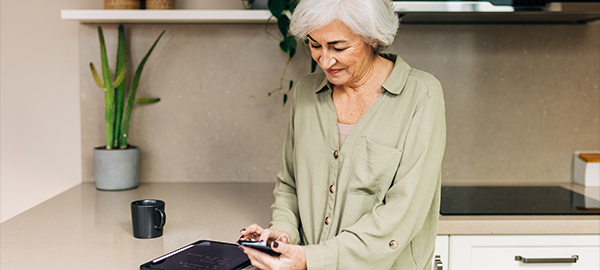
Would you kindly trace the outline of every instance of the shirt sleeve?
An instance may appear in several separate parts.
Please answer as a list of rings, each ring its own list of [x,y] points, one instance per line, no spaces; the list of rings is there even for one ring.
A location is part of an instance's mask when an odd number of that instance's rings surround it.
[[[290,119],[284,141],[283,154],[283,165],[282,170],[278,173],[276,185],[273,193],[275,200],[271,207],[272,215],[272,220],[269,227],[274,228],[289,233],[293,243],[300,244],[299,222],[299,211],[294,174],[293,158],[294,146],[294,118],[296,105],[297,93],[301,89],[297,86],[291,105]]]
[[[333,238],[315,245],[304,246],[308,269],[390,269],[405,249],[409,247],[412,240],[421,230],[425,226],[431,226],[425,223],[429,215],[438,215],[437,210],[431,210],[439,191],[442,160],[445,146],[446,128],[443,95],[426,96],[426,98],[413,116],[407,135],[401,161],[397,169],[392,185],[385,195],[385,199],[374,206],[371,212],[366,214],[356,223],[342,230],[340,234]],[[396,244],[389,244],[393,240],[398,245],[394,248],[389,248]]]

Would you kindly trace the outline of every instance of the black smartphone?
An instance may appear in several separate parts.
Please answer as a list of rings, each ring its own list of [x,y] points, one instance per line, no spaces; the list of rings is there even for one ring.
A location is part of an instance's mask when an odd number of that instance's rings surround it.
[[[246,247],[250,247],[266,253],[272,256],[278,256],[281,254],[272,250],[270,246],[265,242],[249,241],[239,240],[238,243],[239,244]]]

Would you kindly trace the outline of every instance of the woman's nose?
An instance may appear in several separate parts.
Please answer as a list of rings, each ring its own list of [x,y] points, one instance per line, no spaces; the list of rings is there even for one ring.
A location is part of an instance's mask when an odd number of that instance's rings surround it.
[[[334,56],[333,58],[328,51],[324,51],[326,52],[323,52],[319,60],[320,60],[320,63],[319,63],[322,69],[325,70],[331,67],[332,67],[335,62]]]

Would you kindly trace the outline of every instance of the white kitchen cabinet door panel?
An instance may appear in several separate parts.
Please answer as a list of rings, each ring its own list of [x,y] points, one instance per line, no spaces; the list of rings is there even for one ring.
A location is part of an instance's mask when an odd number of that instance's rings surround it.
[[[448,262],[449,251],[448,253],[449,245],[449,236],[447,235],[438,235],[436,238],[435,248],[434,255],[434,260],[432,264],[432,270],[449,270],[448,266],[449,266]],[[439,264],[436,260],[435,256],[440,256],[440,260],[441,264]]]
[[[471,270],[529,269],[538,270],[544,269],[555,270],[596,270],[600,269],[600,235],[542,235],[504,236],[450,236],[450,269]],[[578,257],[577,263],[526,263],[515,260],[515,256],[520,256],[527,259],[552,258],[570,259],[574,255]]]

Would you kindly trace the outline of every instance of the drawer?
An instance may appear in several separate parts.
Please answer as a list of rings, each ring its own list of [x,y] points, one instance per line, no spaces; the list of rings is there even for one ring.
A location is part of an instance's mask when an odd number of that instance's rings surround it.
[[[437,235],[435,245],[434,258],[432,264],[432,270],[448,270],[448,259],[449,251],[448,253],[449,243],[449,235]]]
[[[525,236],[450,236],[450,269],[473,270],[526,269],[550,269],[554,270],[571,269],[583,269],[596,270],[600,269],[600,235],[529,235]],[[577,262],[531,263],[532,259],[570,259],[577,255]],[[526,262],[516,260],[515,256],[521,256]]]
[[[536,246],[532,245],[527,247],[473,247],[471,251],[472,257],[471,261],[472,269],[553,269],[591,269],[596,270],[600,269],[600,264],[598,264],[598,260],[600,252],[597,247],[558,247]],[[579,257],[576,263],[529,263],[533,258],[544,258],[571,259],[574,255]],[[525,263],[515,260],[516,255],[524,258],[528,263]]]

